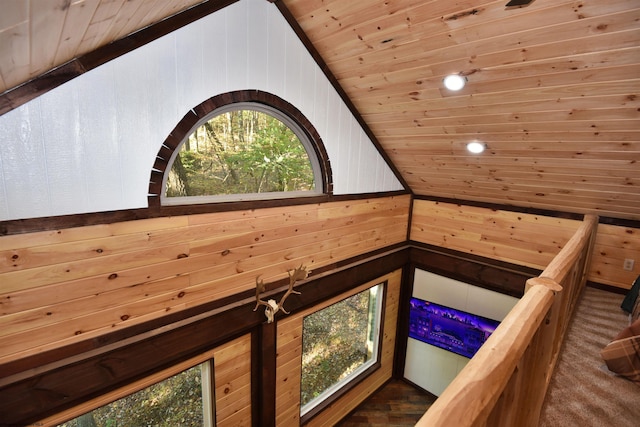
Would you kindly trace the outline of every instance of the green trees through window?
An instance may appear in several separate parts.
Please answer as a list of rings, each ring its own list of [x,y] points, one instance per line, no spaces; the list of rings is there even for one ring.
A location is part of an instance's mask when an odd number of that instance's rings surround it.
[[[368,368],[377,362],[383,285],[379,284],[305,317],[303,321],[303,342],[301,392],[301,411],[303,415]]]
[[[253,108],[245,103],[217,114],[196,128],[183,143],[174,160],[166,180],[165,197],[205,196],[282,192],[312,191],[315,187],[314,171],[305,145],[293,128],[263,108]]]
[[[127,396],[59,425],[58,427],[108,427],[143,426],[166,427],[182,426],[187,427],[210,427],[214,425],[210,384],[209,362],[205,362]]]

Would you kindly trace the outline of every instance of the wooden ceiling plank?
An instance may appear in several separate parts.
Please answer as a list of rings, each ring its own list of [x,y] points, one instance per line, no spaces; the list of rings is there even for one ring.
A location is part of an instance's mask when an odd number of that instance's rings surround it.
[[[449,72],[463,71],[483,68],[483,59],[492,60],[490,65],[516,63],[550,58],[583,52],[595,51],[597,47],[592,44],[600,40],[602,45],[607,44],[608,48],[635,46],[632,42],[617,41],[614,35],[618,33],[637,30],[637,19],[638,9],[620,12],[614,21],[608,25],[599,26],[603,19],[599,17],[580,19],[576,19],[572,22],[558,24],[556,28],[532,29],[516,35],[510,33],[500,36],[487,38],[479,37],[467,43],[452,44],[446,34],[436,38],[427,45],[421,39],[413,43],[395,47],[392,51],[392,61],[389,61],[389,52],[370,50],[367,54],[351,55],[343,60],[337,60],[330,54],[325,60],[338,79],[391,71],[427,65],[433,66],[442,62],[459,64]],[[437,41],[445,39],[444,46],[434,45]],[[583,39],[589,39],[590,43],[579,43]],[[610,36],[606,39],[599,39],[604,36]],[[594,32],[595,27],[600,28]]]
[[[425,15],[423,11],[427,10],[429,16],[440,16],[444,13],[459,10],[463,8],[472,8],[476,2],[469,0],[460,1],[453,5],[437,1],[402,0],[388,1],[382,3],[378,1],[364,1],[352,2],[336,1],[330,2],[324,1],[311,7],[305,7],[304,9],[294,2],[288,0],[284,2],[295,16],[299,17],[298,21],[307,34],[311,36],[321,48],[327,39],[344,38],[356,40],[362,40],[367,28],[371,28],[373,32],[388,34],[389,30],[394,31],[407,29],[414,22],[406,20],[410,16],[418,22],[421,20],[416,16]]]
[[[546,161],[542,164],[534,158],[531,162],[524,162],[517,159],[502,159],[498,161],[491,159],[484,163],[476,162],[472,159],[446,160],[435,159],[412,162],[404,161],[401,165],[403,170],[417,176],[431,176],[442,175],[454,179],[458,176],[467,176],[471,177],[482,176],[497,180],[510,176],[523,177],[523,174],[534,179],[542,177],[553,177],[563,181],[582,182],[587,179],[593,182],[613,182],[620,186],[624,186],[628,182],[640,180],[640,174],[634,173],[628,174],[624,168],[606,168],[582,167],[580,161],[565,162],[564,166],[561,162]],[[591,161],[591,166],[597,162]]]
[[[114,16],[106,31],[103,31],[99,45],[105,45],[111,42],[111,41],[120,39],[129,34],[135,32],[137,28],[143,26],[139,19],[138,13],[140,9],[146,10],[151,6],[153,2],[149,0],[139,0],[134,2],[128,1],[122,3],[121,7]]]
[[[0,93],[25,81],[25,75],[29,76],[29,34],[28,27],[29,5],[29,1],[11,1],[5,2],[2,6],[2,13],[0,13],[0,59]]]
[[[0,31],[3,31],[15,26],[23,24],[28,20],[29,10],[29,1],[10,1],[8,2],[3,2],[2,7],[2,14],[0,14]]]
[[[79,56],[84,52],[79,52],[79,47],[91,21],[99,4],[100,0],[79,0],[70,4],[62,31],[59,44],[55,54],[55,63],[60,64],[67,62],[75,57]]]
[[[423,100],[444,97],[456,97],[489,93],[497,93],[530,88],[566,86],[577,85],[590,82],[600,82],[633,79],[638,75],[638,65],[632,59],[638,57],[637,54],[623,61],[621,65],[600,62],[599,66],[592,66],[596,69],[574,67],[571,62],[575,57],[565,58],[566,67],[562,70],[545,70],[548,72],[528,73],[521,73],[507,70],[503,72],[499,70],[485,71],[480,68],[475,69],[474,73],[468,77],[469,81],[467,85],[463,90],[453,93],[444,89],[442,82],[442,76],[428,76],[419,73],[403,81],[390,81],[389,73],[380,74],[376,85],[366,84],[365,79],[355,85],[345,85],[344,89],[359,102],[386,95],[402,97],[407,100],[414,99],[419,99]],[[640,42],[640,31],[623,32],[624,39],[630,48],[635,48]],[[621,34],[613,34],[611,38],[619,39]],[[605,43],[610,40],[609,36],[602,36]],[[627,51],[625,47],[617,50],[618,53]],[[616,52],[608,52],[604,55],[613,56]],[[621,71],[621,75],[615,75],[616,71]],[[436,94],[433,89],[437,89],[440,93]]]
[[[627,108],[608,108],[581,110],[549,111],[529,112],[531,113],[514,112],[495,114],[481,114],[462,116],[452,116],[448,118],[436,117],[421,118],[410,121],[402,120],[379,122],[371,122],[371,128],[383,126],[387,129],[410,129],[418,127],[464,125],[464,126],[479,125],[487,123],[497,124],[504,123],[529,123],[550,122],[562,120],[573,121],[586,121],[590,122],[612,120],[640,120],[640,113],[636,107]]]
[[[504,148],[496,148],[496,144],[491,143],[487,150],[487,155],[496,155],[502,157],[509,157],[513,158],[527,156],[534,157],[539,160],[553,158],[582,159],[597,160],[606,155],[608,159],[625,161],[631,158],[640,158],[640,151],[591,151],[587,146],[582,150],[544,150],[537,147],[532,149],[530,146],[517,147],[512,149]],[[421,155],[425,150],[425,145],[420,149],[393,149],[394,156],[414,156]],[[441,149],[428,147],[429,154],[433,156],[454,156],[455,154],[451,148],[447,149]],[[465,151],[465,145],[461,143],[458,147],[458,151]],[[557,145],[562,145],[557,143],[551,143]]]
[[[472,85],[487,81],[494,82],[514,79],[514,75],[519,79],[525,77],[572,76],[573,72],[581,70],[595,70],[620,66],[636,66],[640,55],[640,47],[635,46],[619,49],[612,49],[538,61],[531,63],[482,68],[476,71],[469,78]],[[376,74],[363,75],[353,78],[346,78],[341,80],[341,85],[353,95],[359,98],[368,93],[378,91],[387,86],[385,93],[389,93],[389,85],[393,85],[392,89],[397,93],[418,91],[426,87],[432,87],[441,88],[442,75],[446,73],[431,66],[426,65],[419,68],[404,69],[396,72],[387,72]],[[454,66],[446,65],[447,70],[455,69]],[[570,81],[575,79],[571,77]]]
[[[632,101],[637,100],[640,96],[635,89],[640,83],[640,79],[626,80],[579,84],[567,86],[548,88],[542,87],[521,89],[515,92],[513,96],[506,99],[503,93],[490,93],[476,94],[472,96],[464,95],[436,99],[430,98],[423,99],[420,93],[412,94],[411,99],[404,97],[394,97],[389,95],[379,94],[366,100],[366,106],[363,100],[355,99],[365,110],[364,114],[397,111],[412,111],[418,108],[422,110],[431,108],[435,109],[458,108],[464,107],[480,109],[487,105],[508,104],[526,101],[553,101],[578,98],[589,98],[593,96],[623,96]]]
[[[573,153],[591,153],[602,156],[602,153],[612,152],[619,153],[626,153],[636,155],[640,154],[640,141],[627,142],[621,141],[564,140],[560,139],[546,140],[541,139],[522,141],[516,144],[511,141],[489,139],[488,147],[490,153],[502,153],[508,150],[513,156],[517,153],[528,153],[541,151],[552,152],[558,151],[565,155]],[[401,152],[411,155],[420,154],[420,150],[428,149],[431,155],[459,152],[465,150],[468,138],[449,139],[435,138],[427,142],[420,139],[407,140],[397,139],[386,142],[389,149],[395,153]]]
[[[490,133],[507,132],[527,134],[534,132],[586,132],[590,130],[595,133],[624,131],[629,132],[639,132],[640,124],[637,120],[621,120],[559,121],[519,123],[492,123],[463,125],[465,124],[407,128],[392,128],[385,126],[378,127],[374,124],[370,124],[371,129],[377,134],[384,145],[384,139],[386,135],[401,136],[411,136],[448,134],[469,134],[481,138],[483,134]]]
[[[191,7],[202,2],[204,0],[184,0],[180,1],[164,2],[159,6],[156,2],[150,1],[150,7],[141,7],[138,11],[146,11],[146,15],[139,14],[136,18],[140,24],[137,28],[145,27],[153,23],[158,22],[183,10]]]
[[[555,167],[559,168],[568,167],[573,167],[578,169],[587,170],[591,169],[598,170],[614,170],[625,171],[631,176],[640,176],[640,170],[637,166],[638,161],[632,156],[624,160],[597,159],[599,160],[584,159],[550,158],[540,159],[536,157],[503,157],[494,155],[489,157],[479,156],[432,156],[426,154],[412,157],[416,164],[427,164],[437,163],[446,165],[450,163],[461,164],[465,164],[471,167],[487,167],[487,165],[496,169],[503,166],[526,167],[535,167],[541,169]]]
[[[503,133],[499,132],[479,134],[475,132],[466,134],[462,133],[451,135],[424,135],[405,137],[387,136],[384,141],[390,144],[398,144],[402,145],[405,142],[414,146],[421,144],[430,144],[434,142],[446,142],[466,145],[470,139],[480,138],[497,143],[540,143],[544,144],[551,143],[576,142],[595,143],[620,143],[621,147],[629,146],[633,152],[638,141],[637,132],[609,132],[605,134],[600,134],[589,131],[567,133],[562,131],[558,132],[537,132],[526,134]]]
[[[516,112],[521,113],[550,112],[556,111],[563,112],[578,110],[590,111],[623,108],[640,108],[640,97],[630,97],[626,95],[611,95],[567,98],[550,100],[529,100],[525,99],[507,103],[486,104],[481,107],[475,106],[459,106],[448,108],[434,108],[428,103],[423,110],[380,112],[362,115],[366,122],[378,123],[391,122],[402,120],[414,120],[419,117],[430,118],[445,118],[455,116],[487,115],[498,114],[507,112],[512,113]]]
[[[0,71],[4,85],[3,90],[16,86],[24,81],[25,75],[30,77],[30,40],[28,24],[26,21],[20,24],[7,29],[0,32],[0,54],[3,59],[0,63]]]
[[[100,0],[99,4],[80,44],[79,52],[86,53],[96,49],[111,41],[104,41],[103,36],[113,24],[122,5],[125,0]]]
[[[30,13],[29,17],[30,27],[30,75],[34,77],[48,71],[56,66],[55,58],[70,4],[62,0],[30,0]]]
[[[562,24],[576,19],[578,15],[571,1],[555,2],[550,6],[541,2],[517,13],[505,10],[504,2],[496,1],[486,3],[472,2],[463,3],[441,2],[434,4],[427,4],[419,8],[405,8],[402,15],[383,16],[373,21],[364,21],[355,15],[352,22],[343,21],[339,31],[328,31],[325,26],[310,26],[304,16],[300,20],[301,25],[315,42],[319,50],[336,51],[330,57],[337,60],[374,52],[380,49],[395,49],[408,43],[422,43],[427,39],[432,50],[440,43],[448,43],[439,47],[444,47],[453,44],[461,44],[468,41],[516,33],[528,29],[531,21],[547,25]],[[619,0],[609,4],[608,13],[613,13],[621,9],[625,10],[629,7]],[[333,49],[338,43],[341,47],[339,51]],[[600,15],[607,12],[599,8]],[[586,9],[591,9],[587,4]],[[358,37],[353,37],[354,32]]]

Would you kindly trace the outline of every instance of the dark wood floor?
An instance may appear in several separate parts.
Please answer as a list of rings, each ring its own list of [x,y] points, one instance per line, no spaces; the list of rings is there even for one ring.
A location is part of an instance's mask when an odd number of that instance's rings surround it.
[[[337,425],[341,427],[373,427],[408,426],[413,426],[433,402],[435,397],[400,380],[392,380],[358,407],[354,412]]]

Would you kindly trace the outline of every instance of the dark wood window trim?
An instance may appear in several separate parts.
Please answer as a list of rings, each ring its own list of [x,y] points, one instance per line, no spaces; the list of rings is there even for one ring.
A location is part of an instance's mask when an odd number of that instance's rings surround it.
[[[313,418],[322,412],[349,392],[381,367],[382,350],[384,338],[384,330],[385,315],[387,304],[388,281],[385,280],[371,287],[382,285],[383,290],[382,294],[383,298],[379,323],[380,330],[378,336],[377,355],[376,362],[346,383],[329,397],[327,398],[300,418],[300,424],[303,425],[307,423]]]
[[[322,194],[332,194],[333,188],[331,168],[328,156],[320,135],[311,123],[295,106],[275,95],[258,90],[241,90],[221,94],[208,99],[191,110],[182,118],[163,143],[156,157],[151,174],[148,193],[148,204],[150,208],[161,206],[161,194],[163,190],[163,179],[171,165],[171,160],[175,151],[180,149],[182,143],[193,131],[197,124],[202,122],[216,110],[222,107],[242,103],[252,103],[265,105],[275,109],[289,118],[304,132],[306,137],[312,145],[314,152],[309,154],[315,156],[319,164],[321,173],[320,182],[316,181],[316,185],[321,187]]]

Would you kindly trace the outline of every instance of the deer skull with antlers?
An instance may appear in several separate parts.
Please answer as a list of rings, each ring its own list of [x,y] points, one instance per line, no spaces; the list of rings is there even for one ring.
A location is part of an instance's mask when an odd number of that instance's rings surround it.
[[[281,311],[286,314],[290,313],[284,309],[283,305],[287,297],[292,294],[301,294],[293,289],[295,282],[306,279],[311,271],[307,271],[305,266],[300,265],[300,267],[288,271],[289,277],[289,285],[288,289],[278,303],[272,299],[265,301],[260,298],[260,294],[266,289],[263,280],[259,280],[260,275],[256,279],[256,305],[253,311],[255,311],[261,306],[265,306],[265,314],[268,323],[273,323],[275,314],[279,311]]]

